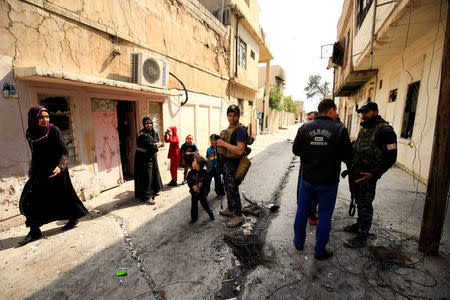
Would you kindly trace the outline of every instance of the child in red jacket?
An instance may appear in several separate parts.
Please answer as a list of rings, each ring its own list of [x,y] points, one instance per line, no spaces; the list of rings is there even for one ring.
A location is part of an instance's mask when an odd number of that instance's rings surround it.
[[[168,155],[168,157],[171,161],[170,167],[171,175],[172,179],[168,185],[171,186],[177,186],[177,172],[180,158],[179,139],[177,135],[177,129],[174,125],[167,130],[166,131],[164,135],[164,140],[166,143],[170,143]]]

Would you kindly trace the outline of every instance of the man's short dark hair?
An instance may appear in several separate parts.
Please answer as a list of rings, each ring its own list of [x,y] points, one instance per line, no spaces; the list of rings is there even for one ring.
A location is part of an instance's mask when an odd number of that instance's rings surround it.
[[[306,114],[308,117],[310,114],[314,114],[316,117],[316,112],[315,111],[311,111]]]
[[[325,114],[332,108],[336,110],[336,105],[333,100],[329,99],[324,99],[319,103],[318,108],[319,115],[320,114]]]

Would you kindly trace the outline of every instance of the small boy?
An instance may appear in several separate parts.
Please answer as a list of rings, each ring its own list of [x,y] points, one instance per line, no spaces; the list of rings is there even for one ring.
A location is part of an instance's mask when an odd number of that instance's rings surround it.
[[[198,204],[199,200],[204,209],[208,214],[212,222],[214,219],[214,215],[207,202],[207,196],[209,192],[210,188],[210,178],[208,173],[204,168],[208,163],[206,159],[200,156],[196,156],[192,164],[193,168],[189,173],[187,177],[187,181],[189,188],[189,190],[192,196],[191,201],[191,224],[196,222],[198,218]]]
[[[185,143],[182,145],[181,150],[182,155],[184,162],[184,179],[182,183],[183,185],[184,183],[185,185],[188,172],[188,170],[192,169],[192,165],[195,155],[198,151],[197,147],[196,146],[192,141],[192,137],[193,136],[189,135],[186,138]]]
[[[213,133],[210,137],[210,141],[211,147],[207,148],[206,157],[209,163],[209,167],[207,170],[210,176],[210,178],[214,178],[215,186],[215,192],[218,198],[223,197],[225,193],[222,180],[221,171],[221,165],[220,156],[217,151],[217,141],[220,137]]]

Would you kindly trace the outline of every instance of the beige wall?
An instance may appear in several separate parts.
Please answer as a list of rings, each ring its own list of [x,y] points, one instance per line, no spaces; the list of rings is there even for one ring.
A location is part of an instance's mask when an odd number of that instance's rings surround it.
[[[260,6],[256,0],[223,0],[224,6],[232,5],[236,5],[241,12],[255,30],[259,29],[259,20]],[[200,0],[201,3],[209,10],[217,9],[222,6],[222,0]]]
[[[247,45],[247,68],[245,69],[238,64],[237,68],[238,72],[237,76],[236,81],[255,90],[259,89],[258,88],[258,84],[259,68],[258,64],[259,56],[259,47],[258,43],[252,36],[245,26],[243,24],[240,20],[238,28],[238,34],[239,38],[243,40]],[[231,73],[233,77],[234,75],[236,63],[236,42],[235,38],[237,17],[233,16],[232,21],[233,26],[231,30],[232,31],[231,50],[230,48],[232,61],[231,64]],[[251,58],[251,51],[255,52],[255,59]]]
[[[360,28],[356,29],[354,38],[353,47],[353,53],[355,54],[353,57],[353,63],[357,68],[362,58],[362,53],[367,50],[370,45],[372,29],[373,19],[374,5],[372,5],[367,13],[365,18]],[[395,2],[378,7],[376,13],[375,34],[384,23],[389,15],[397,4]],[[399,0],[397,3],[398,5],[397,10],[402,8],[411,0]],[[364,69],[368,69],[369,65],[361,67]],[[373,0],[373,4],[376,2]]]
[[[270,108],[269,109],[269,123],[268,128],[269,132],[274,132],[278,131],[280,127],[284,127],[289,126],[295,124],[295,114],[293,113],[288,112],[284,111],[280,111]]]
[[[228,43],[225,37],[225,30],[221,24],[217,25],[217,32],[208,28],[202,20],[195,18],[189,10],[176,2],[172,5],[165,4],[165,1],[153,1],[149,2],[133,1],[122,10],[118,0],[115,4],[105,1],[90,1],[83,5],[83,1],[51,1],[59,7],[56,13],[49,13],[43,9],[18,0],[11,0],[0,3],[1,21],[0,32],[4,40],[0,49],[0,55],[14,58],[14,67],[24,67],[37,65],[57,70],[96,76],[123,81],[130,81],[130,53],[136,51],[146,52],[169,61],[171,71],[184,81],[185,85],[194,91],[224,96],[227,82],[222,77],[228,77]],[[64,14],[84,17],[92,26],[82,25],[76,22],[69,22]],[[110,55],[114,49],[119,49],[122,54],[113,58]],[[178,83],[170,77],[170,86],[178,88]],[[206,80],[212,84],[200,84]],[[116,37],[116,32],[121,32],[120,37]],[[112,8],[103,10],[104,5]]]
[[[403,59],[405,66],[405,71],[402,67],[402,55],[395,56],[387,63],[378,70],[378,75],[369,80],[359,91],[348,98],[347,115],[353,114],[351,137],[356,138],[359,128],[360,117],[355,112],[355,104],[362,105],[369,96],[377,102],[380,115],[393,126],[398,138],[398,153],[397,162],[410,171],[412,171],[425,182],[428,177],[436,116],[436,112],[439,95],[441,63],[444,36],[441,29],[437,35],[433,29],[428,34],[410,45],[404,52]],[[400,137],[408,85],[420,80],[420,86],[412,139],[405,139]],[[394,89],[398,89],[396,102],[389,103],[389,92]],[[383,81],[381,90],[379,87],[381,79]],[[435,52],[432,54],[433,42]],[[406,71],[411,74],[412,78]]]
[[[435,32],[430,30],[429,34],[409,47],[405,52],[406,67],[412,76],[405,72],[402,67],[401,56],[394,57],[384,68],[379,69],[378,79],[383,81],[383,88],[377,91],[377,102],[379,102],[380,113],[392,124],[398,136],[399,141],[398,152],[398,162],[408,169],[413,171],[425,180],[428,178],[436,117],[436,111],[439,97],[440,77],[440,70],[442,58],[443,40],[444,36],[441,30],[438,35],[435,44],[435,52],[432,54],[432,47],[435,36]],[[412,139],[407,139],[400,138],[403,118],[403,113],[409,84],[420,80],[420,86]],[[398,89],[396,102],[388,103],[389,91],[396,88]]]

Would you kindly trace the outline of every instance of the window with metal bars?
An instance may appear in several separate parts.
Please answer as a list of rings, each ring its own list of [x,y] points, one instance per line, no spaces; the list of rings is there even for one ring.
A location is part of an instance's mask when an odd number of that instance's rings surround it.
[[[46,96],[43,95],[39,96],[40,101],[40,105],[46,107],[49,113],[50,122],[56,126],[61,130],[68,152],[68,165],[73,164],[77,162],[75,147],[73,140],[73,133],[69,100],[69,99],[65,97],[55,96]]]
[[[243,40],[239,38],[238,47],[238,63],[242,68],[246,69],[247,55],[247,45]]]
[[[420,81],[418,81],[413,83],[408,86],[408,90],[403,117],[401,136],[403,138],[411,138],[413,131],[417,105],[418,97],[420,86]]]

